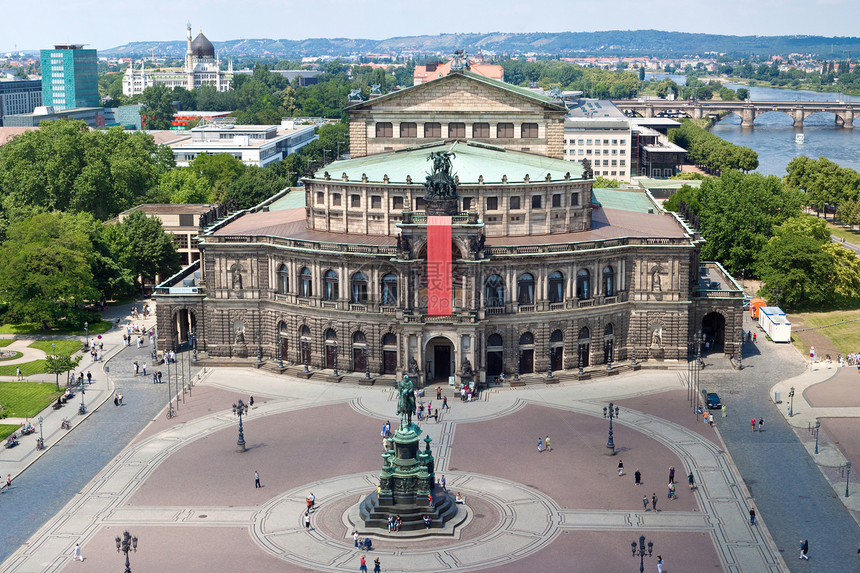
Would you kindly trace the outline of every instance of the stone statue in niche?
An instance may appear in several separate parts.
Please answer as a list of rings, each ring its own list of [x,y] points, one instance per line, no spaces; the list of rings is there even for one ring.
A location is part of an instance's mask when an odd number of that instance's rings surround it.
[[[462,362],[462,366],[461,375],[464,380],[471,380],[474,374],[471,363],[468,358],[464,358]]]
[[[408,374],[413,377],[417,377],[419,373],[419,369],[418,364],[414,357],[409,357],[408,364]]]
[[[662,325],[656,325],[652,327],[651,344],[652,347],[662,347]]]
[[[658,267],[652,270],[652,281],[651,290],[657,292],[662,291],[661,284],[661,269]]]
[[[240,290],[244,287],[242,285],[242,281],[241,266],[235,265],[232,271],[232,288],[235,290]]]

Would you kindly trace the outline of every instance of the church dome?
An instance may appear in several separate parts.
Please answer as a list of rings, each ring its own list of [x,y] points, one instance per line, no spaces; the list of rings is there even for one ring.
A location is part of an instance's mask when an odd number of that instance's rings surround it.
[[[214,58],[215,54],[214,45],[201,33],[191,42],[191,53],[193,56]]]

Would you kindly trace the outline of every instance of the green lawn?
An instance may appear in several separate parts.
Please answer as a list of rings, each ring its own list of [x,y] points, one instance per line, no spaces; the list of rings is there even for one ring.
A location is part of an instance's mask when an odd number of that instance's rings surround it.
[[[52,345],[56,344],[56,354],[73,354],[76,352],[81,350],[83,345],[82,342],[65,340],[37,340],[29,345],[29,347],[41,350],[47,354],[53,354],[54,352]]]
[[[0,361],[4,361],[13,360],[20,358],[22,355],[22,353],[17,351],[8,351],[13,353],[13,355],[8,357],[0,357]]]
[[[41,359],[33,361],[14,365],[0,365],[0,376],[15,376],[17,372],[15,368],[20,368],[22,373],[25,377],[27,376],[44,373],[46,372],[46,361]]]
[[[0,440],[3,440],[13,433],[17,431],[21,426],[19,425],[0,424]]]
[[[0,382],[0,403],[3,407],[3,413],[10,417],[34,417],[57,398],[61,393],[56,390],[55,384],[51,383],[21,382]]]
[[[849,243],[860,244],[860,229],[856,230],[851,230],[840,225],[827,222],[827,228],[829,232],[839,238],[844,240]]]
[[[817,328],[814,332],[829,339],[840,353],[845,354],[860,351],[860,310],[847,310],[845,311],[815,312],[799,313],[792,316],[797,316],[803,324],[799,328],[824,327]],[[793,342],[803,351],[804,355],[808,354],[809,345],[800,341],[797,336],[793,336]]]
[[[19,324],[10,324],[0,325],[0,334],[42,335],[50,334],[61,335],[70,335],[85,336],[84,328],[68,328],[58,327],[47,330],[43,330],[40,323],[23,323]],[[102,334],[108,331],[112,326],[111,321],[92,322],[89,326],[89,331],[90,335]]]
[[[11,344],[16,339],[0,338],[0,348],[5,347]]]

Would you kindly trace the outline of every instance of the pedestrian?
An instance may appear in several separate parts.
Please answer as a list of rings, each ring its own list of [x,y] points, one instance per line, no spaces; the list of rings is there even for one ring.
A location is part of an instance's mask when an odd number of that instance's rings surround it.
[[[448,400],[447,396],[446,396],[444,397],[443,398],[443,404],[442,409],[449,409]]]
[[[634,473],[635,485],[641,485],[641,473],[639,469],[637,468]]]
[[[255,471],[255,488],[260,488],[262,487],[260,481],[260,479],[258,471]]]
[[[545,439],[545,448],[547,452],[551,451],[550,442],[550,437],[547,435]]]
[[[808,560],[809,559],[808,554],[809,551],[808,540],[801,540],[800,553],[799,559],[804,559]]]
[[[314,511],[315,509],[315,495],[311,491],[307,499],[308,503],[308,507],[309,511]]]
[[[664,563],[663,559],[661,555],[657,555],[657,567],[658,573],[662,573],[663,569],[663,565]]]
[[[158,383],[163,383],[162,378],[162,372],[160,371],[158,371]]]
[[[624,468],[622,460],[619,460],[617,467],[619,477],[623,475]]]
[[[367,572],[366,559],[364,554],[360,558],[360,572]]]
[[[691,472],[688,476],[688,480],[689,486],[691,490],[693,489],[695,484],[694,481],[694,475],[691,470]]]
[[[157,372],[153,372],[152,376],[153,378],[153,383],[156,384],[158,383],[158,374]]]
[[[255,397],[251,396],[249,398],[249,406],[253,408],[254,404],[254,398]]]
[[[668,485],[668,500],[672,500],[676,498],[675,492],[676,494],[675,486],[674,482],[673,484],[671,481]]]
[[[20,367],[16,367],[16,379],[18,380],[22,380],[23,378],[22,373]]]
[[[752,430],[754,433],[756,430],[756,420],[754,418],[751,420],[751,424]]]
[[[643,506],[645,511],[648,511],[648,503],[649,501],[647,495],[643,496]]]
[[[310,519],[309,512],[306,511],[304,515],[304,522],[305,528],[309,530],[310,528]]]
[[[434,412],[433,417],[436,423],[438,423],[439,414],[438,409],[434,409]]]
[[[134,372],[135,376],[137,376],[139,372],[140,365],[138,361],[134,361],[133,363],[134,367]]]
[[[119,405],[119,401],[118,394],[115,393],[114,400],[115,407]]]
[[[763,431],[763,418],[760,418],[758,424],[758,431],[761,432]]]
[[[669,471],[669,483],[674,483],[675,469],[673,466],[670,466]]]
[[[74,551],[74,556],[73,560],[76,561],[80,560],[82,562],[84,560],[81,553],[81,549],[79,543],[76,543],[76,545]]]
[[[652,507],[654,511],[656,511],[657,499],[656,493],[652,493],[652,497],[651,499],[652,503]]]
[[[143,362],[142,367],[142,372],[143,376],[145,376],[147,375],[146,368],[147,370],[146,362]]]
[[[380,560],[378,557],[374,559],[374,567],[373,572],[376,573],[381,573],[381,567]]]
[[[437,400],[441,400],[442,398],[441,391],[441,387],[437,385],[436,390]]]
[[[750,521],[750,525],[755,525],[756,523],[756,512],[755,510],[752,506],[749,511]]]
[[[440,485],[443,490],[447,491],[446,486],[446,479],[444,474],[443,474],[440,481]]]
[[[119,393],[118,395],[119,405],[123,405],[123,397],[122,393]]]
[[[353,538],[354,540],[354,545],[357,549],[359,546],[359,540],[360,538],[358,533],[357,530],[354,530]],[[389,527],[389,533],[390,531],[390,525]]]
[[[92,379],[92,375],[90,371],[88,371],[86,376],[87,378],[87,383],[90,384],[91,384]]]
[[[792,414],[791,409],[791,405],[790,403],[786,405],[787,412],[787,416],[791,417]],[[857,369],[860,370],[860,368]]]
[[[7,488],[11,488],[12,482],[11,474],[7,474],[6,482],[6,486]]]
[[[724,405],[722,405],[721,410],[723,419],[724,418],[726,417],[726,406]]]
[[[753,333],[753,343],[756,343],[757,341],[757,333]]]
[[[543,443],[541,438],[539,438],[538,443],[538,452],[541,453],[542,451],[542,445]]]

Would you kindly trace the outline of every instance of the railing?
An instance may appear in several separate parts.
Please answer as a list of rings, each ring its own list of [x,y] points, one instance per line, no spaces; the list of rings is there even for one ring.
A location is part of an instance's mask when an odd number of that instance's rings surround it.
[[[380,308],[380,312],[387,314],[392,314],[396,313],[397,309],[397,307],[393,306],[383,306],[381,307]]]
[[[489,315],[497,315],[504,314],[504,307],[500,306],[498,307],[490,307],[486,308],[486,313]]]
[[[565,306],[565,302],[561,302],[557,303],[550,303],[549,306],[549,310],[552,311],[564,310]]]
[[[595,300],[593,299],[588,299],[584,300],[579,300],[578,303],[578,308],[583,308],[595,306]]]
[[[367,310],[367,306],[364,304],[350,304],[349,306],[349,310],[352,311],[356,311],[363,312]]]
[[[301,298],[299,299],[298,300],[298,304],[302,306],[311,306],[311,300],[302,298]]]
[[[336,302],[328,301],[322,301],[320,304],[321,307],[327,309],[337,309],[337,304]]]
[[[616,296],[608,296],[604,297],[603,302],[605,304],[614,304],[618,302],[618,297]]]
[[[536,310],[536,306],[534,305],[522,305],[518,306],[517,311],[521,313],[528,312],[535,312]]]

